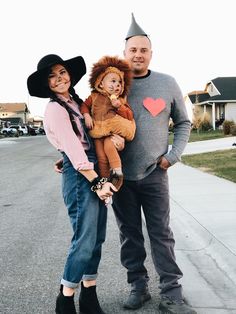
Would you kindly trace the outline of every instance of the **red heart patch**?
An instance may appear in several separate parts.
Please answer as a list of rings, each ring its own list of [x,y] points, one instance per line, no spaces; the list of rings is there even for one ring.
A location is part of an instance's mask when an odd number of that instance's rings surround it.
[[[144,107],[150,112],[153,117],[157,116],[159,113],[165,109],[166,105],[165,101],[161,98],[155,99],[148,97],[144,99],[143,102]]]

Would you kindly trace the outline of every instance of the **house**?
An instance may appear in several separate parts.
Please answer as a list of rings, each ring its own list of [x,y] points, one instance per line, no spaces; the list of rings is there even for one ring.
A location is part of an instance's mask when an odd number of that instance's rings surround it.
[[[26,103],[0,103],[0,120],[3,121],[8,121],[13,124],[26,124],[28,120],[30,113]]]
[[[43,117],[39,116],[36,116],[29,118],[28,121],[30,124],[36,127],[43,127]]]
[[[213,129],[222,124],[224,120],[233,120],[236,124],[236,77],[219,77],[212,80],[206,84],[204,91],[194,91],[187,94],[186,101],[186,105],[192,104],[193,111],[197,109],[199,112],[199,110],[203,113],[208,113],[210,117]]]

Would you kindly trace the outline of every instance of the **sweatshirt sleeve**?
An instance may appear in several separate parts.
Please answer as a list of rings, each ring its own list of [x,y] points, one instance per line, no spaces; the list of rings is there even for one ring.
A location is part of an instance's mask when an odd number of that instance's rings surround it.
[[[50,102],[47,107],[45,113],[44,122],[46,134],[49,141],[55,148],[63,152],[67,155],[71,162],[73,166],[76,170],[90,170],[94,168],[94,165],[88,159],[83,146],[80,140],[73,130],[71,122],[68,114],[65,109],[55,102]]]
[[[181,160],[181,156],[186,146],[189,139],[191,127],[191,123],[188,116],[182,93],[179,87],[174,78],[173,79],[171,89],[169,89],[173,91],[173,97],[171,107],[171,117],[174,124],[174,137],[173,144],[170,151],[165,155],[166,159],[170,162],[171,165]]]

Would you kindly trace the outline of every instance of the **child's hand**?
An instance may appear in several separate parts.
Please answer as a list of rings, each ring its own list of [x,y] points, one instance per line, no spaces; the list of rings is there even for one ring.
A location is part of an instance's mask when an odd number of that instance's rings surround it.
[[[88,129],[92,129],[93,127],[93,120],[91,116],[89,115],[91,114],[86,113],[84,114],[85,124]]]
[[[117,95],[113,94],[108,98],[110,98],[112,106],[117,109],[121,106],[121,104],[120,100],[119,100]]]
[[[121,105],[121,104],[120,100],[116,99],[112,99],[111,101],[113,108],[114,106],[117,110]]]

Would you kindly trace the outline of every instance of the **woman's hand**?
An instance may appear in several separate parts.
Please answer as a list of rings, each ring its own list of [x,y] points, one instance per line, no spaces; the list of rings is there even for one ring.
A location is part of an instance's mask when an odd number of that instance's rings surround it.
[[[111,136],[111,140],[114,144],[114,145],[118,151],[122,151],[123,150],[125,146],[125,142],[124,138],[116,134],[114,134]]]
[[[62,173],[63,171],[63,159],[61,159],[57,160],[54,164],[54,170],[58,173]]]
[[[96,190],[96,192],[99,198],[102,200],[106,201],[106,199],[110,198],[114,193],[112,192],[117,192],[117,190],[115,186],[111,183],[109,182],[105,182],[107,183],[103,184],[102,189],[98,190]]]

